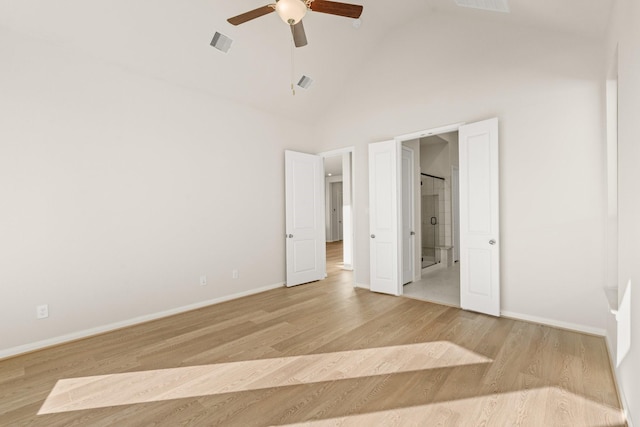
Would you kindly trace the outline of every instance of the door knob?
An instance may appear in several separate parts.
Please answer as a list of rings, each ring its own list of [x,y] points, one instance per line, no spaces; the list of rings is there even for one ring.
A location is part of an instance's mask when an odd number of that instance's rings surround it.
[[[496,244],[496,240],[492,239],[489,241],[490,246],[491,245],[495,245]]]
[[[411,236],[415,235],[415,233],[416,232],[412,231],[410,233]]]
[[[372,235],[369,237],[374,238],[376,237],[375,234],[370,234]]]
[[[291,234],[288,235],[289,238],[293,238],[294,236]]]

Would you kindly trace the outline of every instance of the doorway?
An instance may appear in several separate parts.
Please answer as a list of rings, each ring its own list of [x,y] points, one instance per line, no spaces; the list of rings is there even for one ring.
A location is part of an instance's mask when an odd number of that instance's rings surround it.
[[[354,273],[354,252],[353,237],[355,220],[352,207],[354,199],[353,178],[353,160],[354,148],[350,147],[318,154],[310,154],[285,150],[285,272],[285,286],[290,287],[324,279],[328,277],[330,270],[327,266],[328,255],[334,257],[337,247],[340,253],[340,269],[348,272],[349,281],[355,288]],[[337,243],[333,245],[331,254],[327,253],[328,236],[333,236]],[[335,206],[335,214],[331,213],[331,206]],[[337,169],[332,170],[332,159]],[[328,166],[325,172],[325,158]],[[333,233],[327,228],[333,226]]]
[[[414,213],[417,219],[415,226],[419,229],[419,253],[416,261],[422,273],[412,282],[403,286],[403,296],[459,307],[460,303],[460,271],[458,259],[455,255],[457,245],[455,239],[459,222],[455,221],[458,207],[454,202],[454,195],[457,191],[453,173],[454,168],[458,168],[458,130],[444,133],[424,136],[417,139],[412,145],[417,148],[419,159],[416,163],[418,170],[412,172],[419,180],[414,191],[419,197]]]
[[[319,154],[324,159],[325,191],[325,220],[326,240],[327,276],[343,271],[353,271],[354,267],[353,240],[353,203],[354,197],[353,184],[353,148],[346,148]],[[353,278],[353,273],[348,276]]]
[[[460,248],[460,306],[464,309],[500,317],[500,263],[498,118],[493,118],[468,124],[458,124],[396,137],[392,140],[369,144],[369,183],[370,291],[402,296],[403,290],[401,271],[404,240],[402,218],[402,183],[401,148],[403,143],[426,137],[458,131],[459,142]],[[441,262],[453,263],[453,253],[451,245],[436,247]],[[445,240],[452,241],[452,233],[445,233]],[[420,169],[414,167],[414,173]]]

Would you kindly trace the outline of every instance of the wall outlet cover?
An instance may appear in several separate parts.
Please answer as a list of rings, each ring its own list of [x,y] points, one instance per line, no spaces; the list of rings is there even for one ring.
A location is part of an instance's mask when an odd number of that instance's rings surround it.
[[[36,307],[36,317],[37,319],[41,319],[48,318],[49,316],[49,309],[47,304],[43,304],[45,305],[40,305]]]

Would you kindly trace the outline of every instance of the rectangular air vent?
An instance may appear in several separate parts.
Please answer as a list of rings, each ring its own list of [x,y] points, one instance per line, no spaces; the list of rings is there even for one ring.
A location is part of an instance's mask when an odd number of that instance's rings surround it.
[[[300,87],[304,89],[308,89],[313,82],[313,81],[310,77],[303,75],[302,77],[297,84]]]
[[[210,44],[215,48],[225,53],[227,53],[229,50],[233,41],[233,40],[226,36],[218,32],[216,32]]]
[[[456,4],[459,6],[478,9],[488,11],[508,13],[510,12],[508,2],[508,0],[455,0]]]

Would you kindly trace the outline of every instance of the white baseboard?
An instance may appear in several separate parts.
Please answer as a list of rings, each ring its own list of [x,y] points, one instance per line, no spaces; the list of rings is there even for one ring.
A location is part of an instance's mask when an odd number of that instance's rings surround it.
[[[354,287],[363,289],[370,290],[370,286],[366,284],[355,283],[354,286]]]
[[[627,423],[627,427],[633,427],[634,425],[630,414],[628,410],[629,406],[627,402],[626,397],[623,391],[619,386],[618,390],[623,410],[623,411],[625,415],[625,419]]]
[[[284,282],[275,284],[234,294],[221,297],[155,313],[141,316],[126,320],[71,333],[48,339],[11,348],[0,350],[0,360],[7,358],[53,346],[77,340],[146,322],[216,304],[282,287]]]
[[[633,423],[628,409],[629,407],[625,394],[621,386],[621,382],[619,377],[616,360],[611,356],[615,354],[612,347],[612,343],[609,335],[607,333],[606,339],[606,343],[608,356],[610,363],[610,368],[613,373],[615,381],[615,385],[625,417],[627,423],[627,427],[633,427]]]
[[[600,336],[606,336],[606,330],[601,328],[596,328],[583,325],[560,321],[518,313],[507,311],[501,311],[502,316],[513,319],[526,321],[559,328]]]

